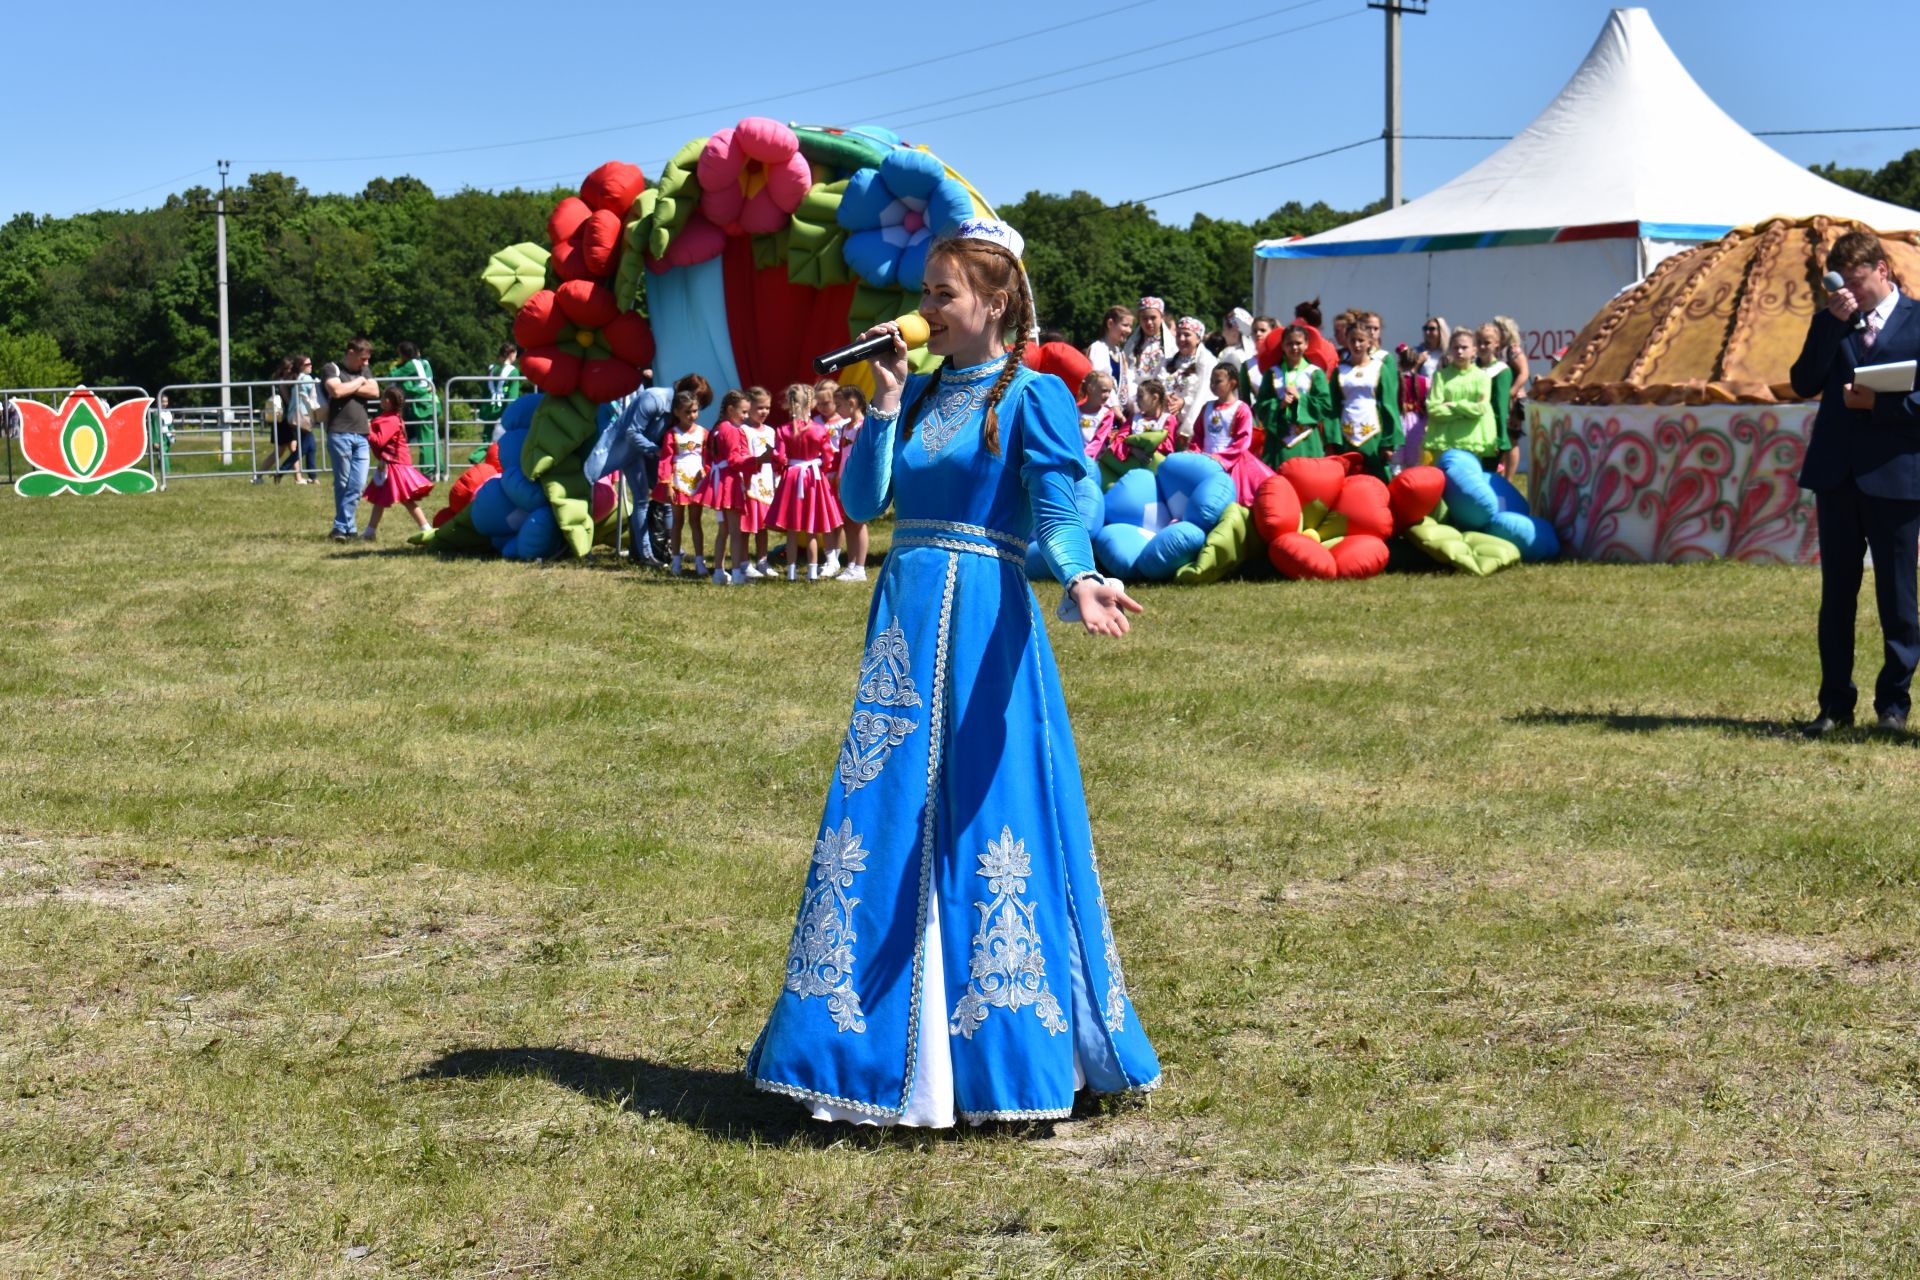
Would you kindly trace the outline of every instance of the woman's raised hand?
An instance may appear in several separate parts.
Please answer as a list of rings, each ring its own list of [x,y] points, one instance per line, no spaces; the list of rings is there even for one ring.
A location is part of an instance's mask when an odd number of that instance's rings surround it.
[[[1099,580],[1089,576],[1075,587],[1074,596],[1083,623],[1088,633],[1116,637],[1124,636],[1130,631],[1130,623],[1126,615],[1144,613],[1144,607],[1128,595],[1121,584],[1111,579]]]
[[[869,362],[873,370],[875,386],[874,407],[887,411],[897,407],[898,399],[909,372],[907,357],[908,347],[900,335],[898,325],[892,321],[870,328],[859,335],[857,340],[885,333],[893,337],[893,350],[870,357]]]

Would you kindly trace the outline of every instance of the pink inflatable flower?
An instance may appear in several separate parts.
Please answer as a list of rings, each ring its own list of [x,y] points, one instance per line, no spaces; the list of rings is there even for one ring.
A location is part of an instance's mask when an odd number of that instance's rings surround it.
[[[733,127],[717,131],[708,139],[697,164],[697,179],[703,191],[699,212],[726,235],[775,233],[785,226],[812,184],[811,170],[791,129],[775,120],[749,116]]]

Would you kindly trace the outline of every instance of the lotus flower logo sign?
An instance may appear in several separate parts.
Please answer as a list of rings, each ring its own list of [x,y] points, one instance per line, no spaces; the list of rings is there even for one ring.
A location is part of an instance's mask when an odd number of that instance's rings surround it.
[[[37,402],[19,399],[22,450],[35,470],[19,478],[15,491],[22,496],[50,496],[68,492],[85,495],[107,490],[125,494],[149,492],[156,488],[153,475],[135,466],[146,457],[148,441],[146,419],[150,399],[129,399],[108,410],[92,392],[83,387],[71,391],[58,411]]]

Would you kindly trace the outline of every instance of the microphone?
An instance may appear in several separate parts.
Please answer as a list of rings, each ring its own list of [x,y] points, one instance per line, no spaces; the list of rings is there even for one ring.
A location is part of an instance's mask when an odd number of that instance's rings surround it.
[[[852,343],[819,356],[813,362],[817,374],[825,376],[851,365],[891,350],[893,342],[893,334],[883,332]],[[909,348],[923,347],[929,339],[929,327],[924,317],[916,312],[900,316],[893,323],[897,325],[901,338]]]
[[[1840,273],[1833,271],[1828,271],[1822,279],[1822,283],[1829,293],[1836,292],[1845,287],[1845,282]],[[1866,329],[1866,315],[1865,310],[1857,307],[1853,317],[1852,326],[1854,330],[1859,331]]]

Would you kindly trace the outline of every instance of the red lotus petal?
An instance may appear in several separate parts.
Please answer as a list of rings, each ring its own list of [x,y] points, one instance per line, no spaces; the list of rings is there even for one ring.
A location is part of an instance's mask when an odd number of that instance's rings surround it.
[[[570,196],[560,202],[551,213],[548,220],[549,243],[555,247],[572,238],[575,232],[594,212],[587,202],[576,196]]]
[[[1282,534],[1269,548],[1269,559],[1280,572],[1289,578],[1331,580],[1338,576],[1338,566],[1331,552],[1317,540],[1303,533],[1294,532]]]
[[[655,357],[656,347],[649,322],[636,312],[623,312],[601,329],[601,339],[615,356],[639,369],[651,366]]]
[[[549,265],[557,277],[563,281],[589,278],[592,274],[587,268],[584,256],[577,240],[570,239],[555,243],[549,261]]]
[[[520,369],[534,385],[546,393],[563,396],[571,394],[577,387],[582,362],[579,357],[552,346],[526,351]]]
[[[59,412],[35,401],[22,398],[15,401],[22,417],[21,448],[29,463],[37,469],[71,477],[71,471],[66,462],[60,445],[66,406]],[[73,402],[69,396],[68,406]]]
[[[1349,476],[1331,510],[1347,516],[1347,536],[1367,535],[1380,539],[1390,537],[1395,530],[1387,484],[1374,476],[1361,474]]]
[[[1384,570],[1389,560],[1389,550],[1384,540],[1369,534],[1349,533],[1328,550],[1339,579],[1362,579],[1376,576]]]
[[[623,219],[633,202],[645,188],[646,180],[640,168],[627,162],[608,161],[591,172],[581,186],[581,199],[594,210],[610,212]]]
[[[608,285],[588,280],[566,280],[556,291],[561,310],[574,325],[598,330],[610,323],[620,314],[613,290]]]
[[[576,233],[574,239],[580,250],[585,267],[591,276],[604,277],[612,272],[620,246],[623,227],[618,216],[609,210],[596,210]]]
[[[146,414],[151,401],[142,398],[123,401],[105,416],[106,456],[94,475],[102,476],[134,466],[144,460],[147,450]]]
[[[1299,532],[1302,513],[1302,504],[1296,492],[1285,476],[1275,475],[1263,481],[1256,492],[1252,511],[1256,532],[1265,543],[1272,544],[1285,534]]]
[[[1339,457],[1327,458],[1296,458],[1285,461],[1278,472],[1289,481],[1303,506],[1318,500],[1331,510],[1337,500],[1348,475],[1347,464]]]
[[[533,295],[523,304],[514,321],[513,330],[515,341],[526,350],[558,343],[568,327],[567,319],[560,309],[557,294],[552,290],[543,290]]]
[[[1423,465],[1406,468],[1389,483],[1389,496],[1396,532],[1403,531],[1419,523],[1435,510],[1444,495],[1445,475],[1437,466]]]
[[[606,403],[617,399],[639,388],[642,380],[638,369],[622,360],[602,358],[586,362],[579,376],[579,391],[594,403]]]

